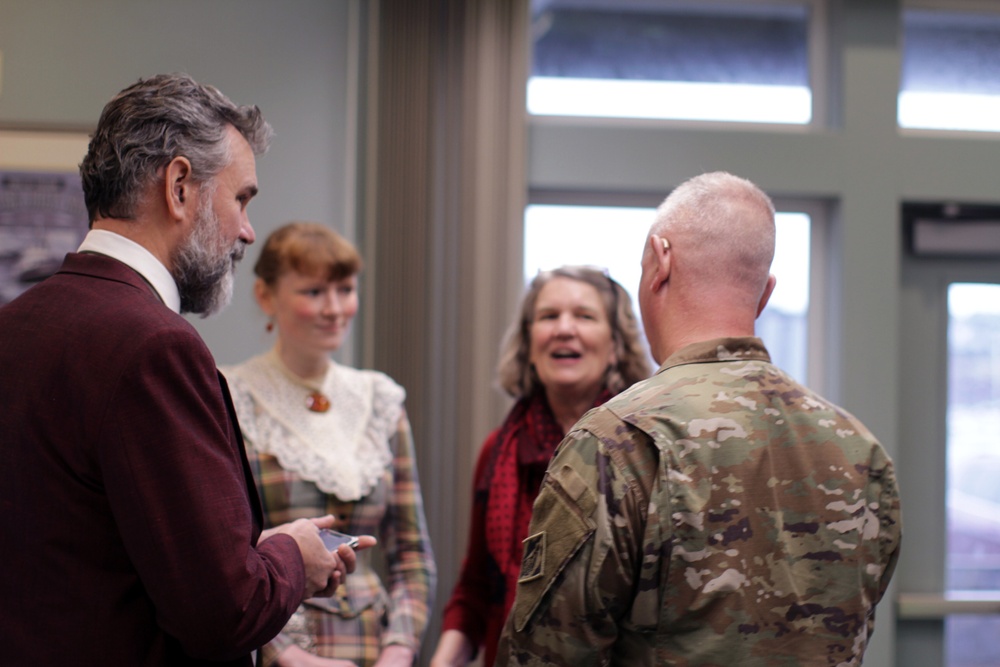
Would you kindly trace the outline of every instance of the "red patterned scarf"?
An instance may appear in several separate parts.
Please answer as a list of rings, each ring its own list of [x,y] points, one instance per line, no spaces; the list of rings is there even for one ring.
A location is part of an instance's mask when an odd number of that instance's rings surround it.
[[[512,599],[521,562],[522,542],[527,536],[534,501],[537,496],[549,461],[555,449],[565,436],[542,391],[531,396],[520,399],[511,409],[500,429],[487,473],[483,480],[483,488],[476,491],[488,493],[486,509],[486,540],[489,552],[499,567],[505,579],[508,602]],[[610,398],[610,393],[603,389],[593,406],[601,405]]]

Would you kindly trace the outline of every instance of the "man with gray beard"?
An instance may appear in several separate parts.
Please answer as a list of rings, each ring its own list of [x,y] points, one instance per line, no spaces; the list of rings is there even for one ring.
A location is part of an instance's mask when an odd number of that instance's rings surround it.
[[[181,296],[181,312],[201,313],[205,316],[218,312],[228,304],[232,297],[236,265],[244,256],[247,243],[240,237],[229,247],[220,244],[223,238],[220,233],[221,221],[209,204],[214,188],[209,184],[202,193],[196,215],[194,231],[178,249],[174,258],[175,268],[173,274]]]
[[[254,238],[246,207],[257,192],[255,156],[265,152],[272,132],[256,107],[237,106],[217,90],[180,74],[143,79],[119,93],[104,109],[80,169],[92,228],[77,253],[68,254],[58,273],[0,309],[0,447],[5,464],[0,470],[0,625],[4,630],[3,665],[251,665],[251,652],[277,634],[304,598],[330,594],[354,567],[356,557],[347,546],[331,553],[324,546],[317,528],[333,526],[333,517],[292,522],[261,534],[261,510],[226,383],[202,339],[180,313],[214,314],[231,298],[234,267]]]

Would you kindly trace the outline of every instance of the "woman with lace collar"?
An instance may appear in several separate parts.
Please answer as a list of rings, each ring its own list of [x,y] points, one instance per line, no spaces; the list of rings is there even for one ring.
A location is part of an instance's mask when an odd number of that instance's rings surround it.
[[[383,373],[352,368],[334,362],[329,355],[340,347],[358,307],[357,281],[362,259],[351,244],[323,224],[294,222],[277,229],[266,241],[255,267],[255,297],[277,339],[272,350],[224,370],[229,382],[268,526],[298,518],[329,514],[337,516],[339,532],[376,535],[380,547],[359,553],[357,569],[333,597],[306,600],[279,635],[261,651],[264,665],[412,665],[427,624],[436,575],[422,504],[410,427],[404,409],[405,390]],[[383,554],[388,581],[382,581],[372,564],[370,552]]]

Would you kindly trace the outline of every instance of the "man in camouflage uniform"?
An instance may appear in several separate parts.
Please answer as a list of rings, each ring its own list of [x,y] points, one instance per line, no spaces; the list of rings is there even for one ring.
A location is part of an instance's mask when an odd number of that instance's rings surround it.
[[[515,603],[504,631],[495,665],[661,665],[745,667],[757,665],[859,665],[874,624],[874,608],[884,593],[897,562],[900,537],[900,505],[892,462],[878,442],[856,418],[794,381],[772,363],[753,326],[773,290],[774,210],[769,198],[751,183],[723,172],[693,178],[675,190],[660,208],[644,247],[639,302],[654,358],[662,364],[657,374],[585,415],[557,450],[534,508]]]

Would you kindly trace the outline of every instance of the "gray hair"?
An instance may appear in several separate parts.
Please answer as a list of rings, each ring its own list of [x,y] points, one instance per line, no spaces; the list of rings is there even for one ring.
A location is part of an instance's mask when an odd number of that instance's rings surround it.
[[[743,289],[758,298],[766,283],[774,253],[775,241],[774,206],[769,197],[751,181],[725,172],[711,172],[689,179],[673,190],[658,209],[650,234],[664,235],[677,250],[679,257],[695,258],[694,264],[689,267],[705,279]]]
[[[619,393],[636,382],[649,377],[651,370],[646,351],[642,342],[638,321],[633,310],[630,297],[623,287],[600,269],[583,266],[565,266],[551,270],[540,272],[529,285],[522,299],[517,318],[508,329],[502,344],[497,374],[500,387],[514,398],[526,397],[543,387],[530,362],[530,330],[538,296],[544,286],[554,279],[561,277],[579,281],[593,286],[601,297],[610,326],[617,363],[608,370],[604,385],[613,394]]]
[[[121,91],[104,107],[80,170],[90,223],[99,217],[133,219],[146,190],[161,178],[159,172],[176,157],[185,156],[192,165],[192,179],[197,183],[208,182],[228,165],[231,159],[229,142],[225,140],[227,126],[233,126],[249,143],[256,156],[267,150],[273,131],[256,106],[237,106],[214,87],[197,83],[185,74],[165,74],[143,79]]]

